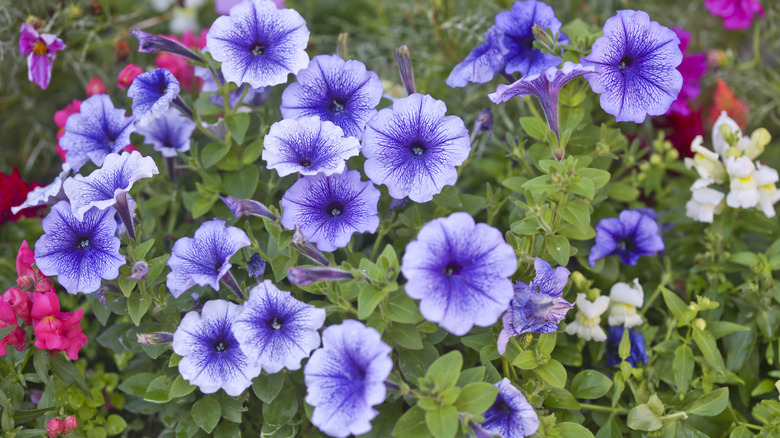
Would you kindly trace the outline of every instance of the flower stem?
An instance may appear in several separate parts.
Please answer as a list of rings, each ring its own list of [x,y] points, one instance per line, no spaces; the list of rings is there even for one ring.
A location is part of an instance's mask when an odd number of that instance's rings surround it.
[[[175,170],[175,168],[177,159],[176,155],[172,157],[167,157],[165,158],[169,174],[169,178],[171,182],[175,184],[177,181],[177,176]]]
[[[243,292],[230,271],[228,271],[220,280],[240,299],[238,300],[244,301],[245,297]]]
[[[616,408],[606,406],[596,405],[584,403],[580,403],[581,408],[591,410],[598,411],[611,412],[621,414],[627,414],[629,411],[623,408],[615,407]]]
[[[116,199],[115,207],[120,216],[121,219],[124,224],[129,236],[132,240],[136,240],[132,217],[129,208],[126,192],[122,192]]]

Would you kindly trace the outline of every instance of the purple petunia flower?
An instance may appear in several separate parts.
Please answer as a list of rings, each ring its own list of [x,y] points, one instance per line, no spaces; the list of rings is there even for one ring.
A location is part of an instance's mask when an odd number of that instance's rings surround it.
[[[380,192],[370,181],[363,182],[359,172],[354,170],[328,176],[321,174],[301,178],[283,195],[282,202],[283,216],[281,222],[285,228],[292,230],[299,226],[304,236],[311,242],[316,243],[319,250],[330,252],[347,245],[353,233],[375,232],[380,222],[377,208]]]
[[[391,348],[381,340],[381,336],[375,329],[367,327],[358,321],[346,320],[341,324],[328,327],[322,334],[323,347],[314,352],[304,368],[304,375],[307,391],[306,402],[314,408],[311,422],[322,432],[335,437],[345,437],[351,434],[358,435],[371,431],[371,421],[379,413],[372,407],[383,402],[386,395],[385,379],[389,376],[394,363],[390,357]]]
[[[344,133],[340,127],[328,121],[321,121],[318,116],[301,118],[297,120],[289,119],[282,120],[273,124],[268,134],[264,137],[262,159],[268,163],[268,169],[275,169],[281,177],[297,172],[303,175],[315,175],[320,172],[326,175],[344,172],[347,158],[359,155],[360,147],[359,139],[352,137],[344,137]]]
[[[250,258],[247,263],[247,269],[249,276],[255,278],[259,283],[263,281],[263,276],[265,272],[267,261],[261,257],[259,253],[254,253]]]
[[[230,11],[230,16],[221,16],[212,24],[207,37],[207,48],[216,61],[222,62],[221,70],[226,80],[240,85],[246,83],[255,88],[275,85],[286,82],[288,73],[296,74],[308,64],[309,60],[305,50],[308,43],[309,33],[305,21],[298,12],[292,9],[278,9],[273,2],[262,0],[248,0],[233,7]]]
[[[229,14],[231,8],[236,5],[240,3],[245,0],[215,0],[215,10],[218,14],[223,15]],[[280,9],[284,8],[285,0],[272,0],[276,6]]]
[[[640,257],[646,255],[652,255],[664,249],[664,243],[660,235],[657,222],[650,216],[638,210],[625,210],[620,213],[618,218],[607,218],[600,220],[596,228],[596,243],[591,249],[588,259],[590,265],[594,266],[597,260],[612,255],[619,255],[623,263],[629,265],[635,265]]]
[[[128,90],[128,96],[133,100],[132,105],[133,114],[139,125],[146,125],[165,114],[171,103],[178,97],[180,89],[180,84],[173,74],[167,69],[159,68],[137,76]]]
[[[608,19],[603,27],[603,35],[594,43],[591,54],[581,60],[583,65],[597,67],[597,72],[584,75],[594,92],[601,94],[600,105],[604,111],[617,117],[617,121],[633,121],[637,123],[643,122],[647,115],[655,116],[664,114],[679,94],[683,81],[681,73],[676,69],[683,59],[682,52],[678,46],[680,42],[674,31],[650,20],[649,15],[644,11],[622,10],[615,16]]]
[[[228,105],[234,109],[243,95],[243,103],[254,101],[255,97],[265,98],[270,91],[270,87],[264,87],[256,89],[246,84],[243,84],[236,89],[228,93]],[[201,87],[201,93],[218,91],[221,86],[224,86],[225,80],[222,72],[216,70],[216,74],[221,84],[217,83],[210,69],[198,66],[194,67],[194,75],[204,81]],[[224,100],[222,94],[217,93],[210,95],[210,101],[217,106],[224,107]]]
[[[261,373],[261,368],[250,361],[233,333],[233,327],[243,307],[224,300],[212,300],[204,304],[201,314],[196,311],[191,311],[185,315],[173,336],[172,348],[176,354],[182,356],[178,366],[179,372],[183,378],[206,394],[214,393],[221,388],[230,396],[238,396],[251,385],[252,379]]]
[[[423,226],[415,240],[408,244],[402,260],[402,273],[408,281],[405,290],[410,297],[420,300],[420,311],[427,320],[438,323],[441,327],[453,334],[461,336],[469,332],[474,325],[485,327],[492,325],[507,308],[514,294],[512,284],[509,278],[517,268],[517,261],[513,248],[507,244],[499,230],[483,223],[477,224],[468,213],[458,212],[444,218],[435,219]]]
[[[505,63],[502,44],[505,35],[494,26],[488,29],[484,43],[476,48],[461,62],[455,66],[445,82],[449,86],[453,88],[466,86],[469,82],[480,84],[488,82],[504,69]]]
[[[219,291],[219,281],[226,275],[232,266],[229,259],[240,249],[251,244],[245,232],[235,227],[225,227],[225,221],[216,218],[202,224],[195,233],[194,238],[181,238],[176,241],[172,250],[172,254],[167,263],[171,270],[167,277],[166,285],[175,298],[196,284],[202,286],[208,285],[215,290]]]
[[[135,131],[134,117],[125,117],[125,109],[115,109],[109,95],[101,94],[90,97],[82,102],[79,113],[73,114],[67,119],[64,129],[65,133],[60,139],[60,147],[66,151],[66,157],[75,172],[90,160],[98,166],[102,166],[106,156],[123,150],[130,142],[130,134]]]
[[[247,355],[250,363],[261,367],[269,374],[277,373],[283,369],[296,370],[300,368],[302,360],[310,355],[320,344],[320,337],[318,331],[322,326],[326,316],[325,311],[297,300],[291,296],[289,292],[279,290],[270,280],[266,280],[251,290],[249,299],[244,305],[244,310],[233,325],[233,333]]]
[[[176,156],[180,152],[187,152],[190,148],[190,139],[196,127],[196,123],[182,114],[179,110],[169,107],[167,111],[160,117],[145,126],[139,126],[137,132],[144,137],[145,143],[154,146],[154,150],[161,152],[162,156],[167,158]]]
[[[375,72],[367,70],[363,63],[355,60],[345,61],[337,55],[319,55],[312,58],[308,67],[297,73],[297,82],[292,83],[283,91],[281,110],[283,117],[297,119],[316,115],[324,121],[329,121],[342,128],[345,135],[360,138],[365,129],[365,125],[377,112],[375,108],[381,100],[383,89],[380,79]]]
[[[608,330],[608,336],[606,350],[607,366],[610,367],[621,364],[622,360],[619,354],[619,346],[626,327],[622,326],[610,326]],[[645,340],[644,335],[633,328],[629,329],[629,340],[631,345],[630,352],[630,356],[626,358],[626,362],[628,362],[634,367],[638,361],[648,362],[648,357],[645,348]]]
[[[415,202],[428,202],[447,185],[453,185],[457,179],[457,167],[465,161],[470,152],[470,138],[463,122],[458,116],[445,116],[447,108],[444,102],[416,93],[407,97],[396,100],[391,108],[382,109],[368,124],[362,138],[362,152],[366,159],[364,167],[366,175],[376,184],[385,184],[392,198],[401,199],[407,196]]]
[[[23,23],[20,31],[19,50],[22,55],[27,55],[28,71],[28,80],[34,83],[43,89],[47,88],[50,82],[54,63],[56,59],[56,52],[67,48],[63,41],[54,34],[39,34],[31,24]]]
[[[539,429],[540,423],[538,416],[532,405],[527,401],[525,397],[507,378],[504,378],[494,386],[499,387],[499,392],[495,402],[483,415],[485,419],[480,425],[488,432],[506,438],[519,438],[533,435]]]
[[[549,263],[537,257],[534,264],[536,272],[535,278],[528,284],[519,281],[514,284],[514,296],[507,311],[503,317],[503,327],[498,339],[498,352],[504,355],[509,338],[528,332],[541,333],[552,333],[556,331],[560,322],[574,305],[562,298],[563,290],[567,284],[570,271],[564,267],[552,269]]]
[[[125,264],[126,258],[119,253],[120,241],[116,236],[117,226],[114,217],[116,213],[112,207],[105,210],[92,209],[86,212],[80,222],[72,213],[70,204],[66,201],[61,201],[54,205],[48,215],[42,221],[43,234],[35,244],[35,257],[36,265],[45,276],[58,275],[57,281],[71,294],[96,292],[100,287],[102,279],[115,279],[119,274],[119,267]]]
[[[158,35],[152,35],[137,28],[130,32],[137,38],[139,45],[139,52],[144,53],[148,53],[169,52],[189,59],[198,62],[204,62],[204,60],[190,49],[176,40]]]
[[[550,67],[554,67],[560,64],[561,58],[551,54],[542,53],[541,50],[533,48],[534,35],[533,30],[534,25],[538,25],[545,30],[549,29],[559,34],[562,23],[555,17],[553,9],[544,2],[535,0],[516,1],[511,10],[498,13],[495,18],[495,27],[504,34],[501,45],[506,65],[504,69],[507,74],[518,72],[524,76],[537,74]],[[560,34],[558,40],[559,44],[568,44],[569,40],[566,35]]]
[[[565,84],[577,77],[595,71],[594,66],[586,67],[566,61],[562,68],[552,67],[536,75],[526,76],[510,85],[499,84],[495,93],[489,94],[489,98],[496,104],[508,101],[512,98],[533,95],[538,98],[550,128],[559,137],[558,110],[558,96],[560,91]]]

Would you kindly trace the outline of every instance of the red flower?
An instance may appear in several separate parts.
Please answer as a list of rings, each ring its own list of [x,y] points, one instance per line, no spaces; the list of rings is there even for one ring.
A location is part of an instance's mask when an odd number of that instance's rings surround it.
[[[57,152],[63,162],[66,161],[66,152],[59,146],[59,140],[65,133],[64,129],[67,119],[73,114],[79,113],[82,101],[73,98],[73,101],[61,110],[55,112],[54,121],[60,129],[58,130],[57,137]]]
[[[129,153],[135,152],[139,152],[140,154],[140,150],[135,146],[131,144],[125,146],[124,150]]]
[[[6,353],[6,345],[11,345],[19,351],[24,350],[26,343],[26,338],[24,330],[16,326],[7,336],[0,340],[0,356],[4,356]],[[13,309],[6,301],[0,299],[0,328],[17,325],[17,319]]]
[[[35,183],[29,185],[22,180],[17,169],[15,167],[10,175],[6,175],[0,172],[0,225],[10,220],[15,222],[22,217],[36,217],[44,206],[28,208],[20,211],[16,214],[11,213],[11,207],[17,206],[23,203],[26,199],[28,192],[39,185]]]
[[[64,423],[61,419],[57,418],[51,418],[46,424],[46,430],[48,438],[52,438],[56,437],[62,433],[64,429]]]
[[[157,67],[167,69],[177,78],[184,89],[190,90],[195,86],[194,67],[186,64],[187,58],[167,52],[160,52],[155,59]],[[206,37],[208,30],[203,30],[200,35],[194,34],[190,30],[186,31],[181,39],[173,35],[162,35],[179,42],[190,48],[194,48],[203,49],[206,44]]]
[[[64,419],[64,433],[68,433],[78,427],[78,422],[76,417],[74,416],[69,416]]]
[[[724,80],[717,78],[717,84],[713,94],[713,103],[709,110],[709,114],[708,125],[713,125],[724,109],[732,119],[743,129],[747,122],[749,108],[747,103],[737,98]]]
[[[60,312],[60,306],[57,294],[52,291],[36,295],[31,312],[36,339],[35,346],[40,349],[50,350],[52,356],[60,351],[65,351],[66,355],[73,360],[77,360],[79,351],[88,341],[87,336],[83,334],[80,322],[83,316],[83,309],[79,309],[75,312]]]
[[[133,64],[129,64],[119,73],[117,81],[117,86],[122,89],[129,87],[137,76],[143,73],[143,70],[138,66]]]
[[[32,324],[31,312],[32,302],[29,293],[16,287],[12,287],[5,292],[0,299],[2,301],[8,304],[16,315],[26,324]],[[14,323],[16,323],[16,319],[14,317]]]
[[[87,97],[90,97],[94,95],[102,94],[106,94],[107,91],[106,86],[102,80],[98,77],[93,77],[87,85],[86,90]]]
[[[669,122],[671,126],[671,130],[668,137],[669,139],[682,157],[693,157],[693,153],[690,148],[691,144],[696,136],[703,135],[703,126],[702,107],[691,108],[690,112],[686,115],[674,113],[669,116]]]

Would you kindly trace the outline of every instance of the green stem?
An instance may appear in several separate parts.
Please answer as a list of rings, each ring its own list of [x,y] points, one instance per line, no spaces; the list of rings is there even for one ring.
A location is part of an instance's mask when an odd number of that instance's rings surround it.
[[[585,409],[598,411],[611,412],[619,414],[626,414],[629,412],[627,409],[616,407],[611,407],[584,403],[580,403],[581,409]]]

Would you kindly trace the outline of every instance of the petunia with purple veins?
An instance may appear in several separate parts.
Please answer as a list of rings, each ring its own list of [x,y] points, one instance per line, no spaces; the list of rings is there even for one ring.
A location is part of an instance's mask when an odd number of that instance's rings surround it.
[[[402,272],[407,281],[405,291],[410,297],[420,300],[420,311],[424,317],[453,334],[461,336],[469,332],[474,325],[484,327],[494,324],[508,307],[514,294],[512,284],[509,278],[517,268],[517,259],[511,245],[507,244],[500,230],[483,223],[477,224],[468,213],[456,212],[445,218],[434,219],[422,227],[415,240],[408,244],[402,260]]]
[[[229,259],[240,249],[251,244],[245,232],[238,228],[225,226],[225,221],[216,218],[202,224],[195,233],[193,238],[184,237],[177,240],[172,249],[172,254],[167,263],[171,270],[167,277],[166,286],[175,297],[179,297],[182,293],[195,285],[208,286],[218,291],[220,280],[229,282],[231,264]]]
[[[310,241],[317,244],[319,250],[329,252],[347,246],[353,233],[375,232],[380,222],[377,208],[380,192],[370,181],[362,181],[359,171],[349,170],[341,174],[306,176],[300,179],[283,195],[281,203],[283,211],[281,223],[286,229],[293,230],[298,226],[305,237]]]
[[[479,84],[485,83],[490,81],[499,73],[504,69],[505,63],[502,45],[504,34],[494,26],[487,31],[484,43],[472,50],[466,58],[455,66],[445,82],[449,86],[453,88],[460,87],[465,87],[469,82]]]
[[[596,66],[597,72],[584,75],[594,92],[601,95],[600,104],[604,111],[616,117],[617,121],[632,121],[641,124],[647,116],[663,115],[677,98],[683,84],[682,74],[676,69],[684,58],[679,47],[680,42],[675,32],[650,19],[649,15],[644,11],[622,10],[605,22],[602,35],[594,44],[591,53],[580,61],[584,66]]]
[[[76,172],[90,160],[97,166],[102,166],[106,156],[110,154],[122,151],[130,142],[130,134],[135,131],[134,117],[125,117],[125,110],[115,108],[109,96],[104,94],[99,94],[91,97],[82,102],[80,112],[72,115],[66,121],[64,134],[60,139],[60,147],[66,151],[66,160]]]
[[[362,138],[362,153],[366,159],[364,166],[366,175],[377,185],[385,184],[392,198],[401,199],[407,197],[416,202],[428,202],[447,185],[453,185],[458,177],[456,167],[464,163],[470,152],[470,138],[463,122],[458,116],[445,116],[447,108],[443,102],[426,95],[416,93],[407,97],[396,100],[390,108],[382,109],[368,124]]]
[[[305,21],[298,12],[292,9],[278,9],[273,2],[264,0],[248,0],[231,8],[229,16],[221,16],[212,24],[207,37],[207,48],[215,60],[222,63],[221,68],[226,81],[240,85],[246,83],[255,88],[275,85],[286,82],[289,73],[296,74],[307,66],[309,58],[305,51],[310,34]]]
[[[160,117],[148,124],[137,128],[137,132],[144,137],[144,142],[153,146],[155,150],[161,152],[162,156],[167,158],[176,157],[179,152],[187,152],[190,148],[190,139],[196,127],[196,123],[181,113],[178,109],[169,107],[167,111]]]
[[[536,412],[533,407],[519,390],[513,386],[509,379],[505,378],[494,385],[500,389],[494,404],[483,414],[485,420],[480,424],[488,433],[506,438],[520,438],[534,435],[539,429],[540,421]]]
[[[320,172],[326,175],[343,172],[348,158],[359,155],[360,143],[356,137],[344,137],[344,132],[340,127],[328,121],[322,120],[316,116],[297,119],[285,119],[271,125],[270,132],[264,137],[262,159],[267,162],[267,168],[276,170],[281,177],[297,172],[303,175],[315,175]]]
[[[185,315],[173,336],[172,347],[175,353],[182,357],[178,365],[179,372],[183,379],[196,386],[205,394],[210,394],[222,389],[229,395],[235,397],[241,395],[252,383],[252,379],[261,373],[261,367],[250,362],[247,356],[233,333],[233,327],[242,310],[242,306],[223,300],[212,300],[205,303],[200,314],[196,311],[191,311]]]
[[[169,108],[171,103],[178,98],[180,88],[180,84],[173,74],[167,69],[159,68],[154,70],[143,73],[135,78],[127,93],[132,100],[132,106],[133,114],[139,125],[143,126],[164,115]]]
[[[324,121],[329,121],[342,128],[346,136],[360,138],[365,129],[366,124],[377,112],[375,108],[380,102],[383,92],[383,87],[377,73],[368,70],[362,62],[355,60],[344,60],[337,55],[319,55],[312,58],[309,66],[297,73],[297,81],[287,86],[282,95],[281,113],[283,117],[297,119],[305,117],[317,116]]]
[[[559,323],[574,305],[561,297],[568,280],[570,272],[566,267],[558,267],[554,269],[544,260],[537,257],[534,264],[536,273],[535,277],[529,284],[517,281],[514,286],[514,296],[511,301],[509,308],[503,317],[503,328],[499,335],[497,347],[500,354],[505,354],[506,346],[511,337],[530,332],[537,333],[552,333],[557,331]]]
[[[119,267],[125,264],[126,258],[119,253],[120,241],[116,236],[117,226],[114,216],[116,212],[113,208],[102,210],[94,208],[86,212],[80,221],[72,213],[70,204],[66,201],[61,201],[54,205],[48,215],[42,221],[43,234],[35,244],[35,257],[36,265],[45,276],[57,276],[58,282],[71,294],[96,292],[100,287],[102,279],[112,280],[119,276]]]
[[[619,255],[623,263],[629,265],[635,265],[640,257],[646,255],[652,255],[664,250],[664,243],[660,234],[657,222],[650,215],[638,210],[624,210],[615,218],[607,218],[600,220],[596,228],[595,244],[591,249],[588,258],[589,264],[594,267],[596,260],[612,255]]]
[[[22,55],[27,55],[28,71],[28,80],[34,83],[43,89],[47,88],[50,82],[54,63],[56,59],[56,52],[67,48],[63,41],[55,35],[47,33],[39,34],[31,24],[23,23],[20,31],[19,50]]]
[[[320,337],[318,331],[323,325],[326,315],[324,310],[304,303],[292,297],[289,292],[279,290],[270,280],[266,280],[251,290],[248,301],[244,303],[244,309],[233,325],[233,332],[248,357],[250,364],[260,366],[269,374],[277,373],[283,369],[296,370],[301,367],[301,361],[309,356],[320,344]]]

